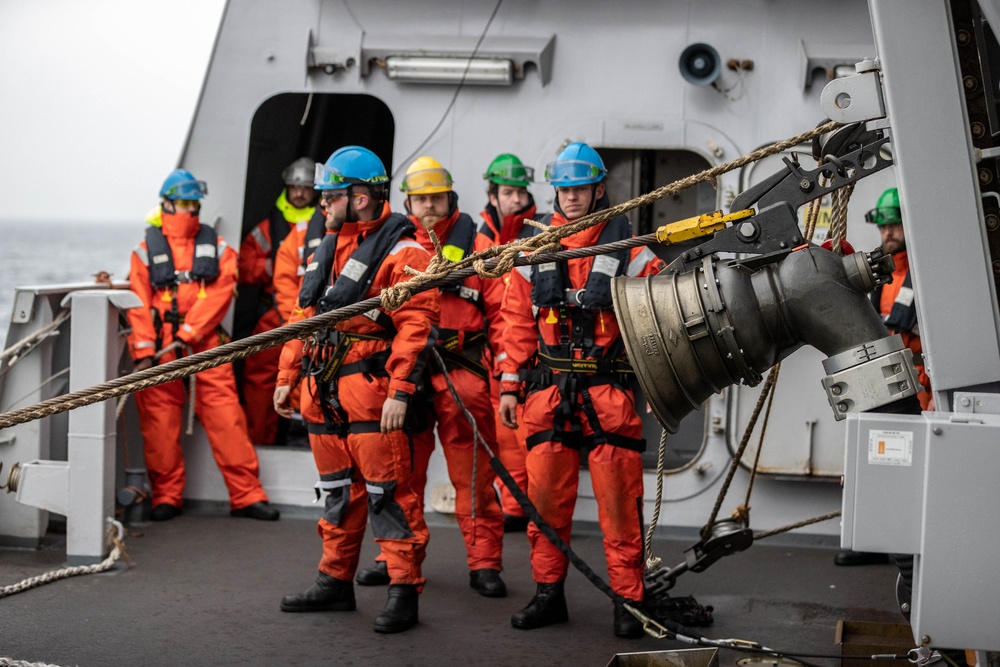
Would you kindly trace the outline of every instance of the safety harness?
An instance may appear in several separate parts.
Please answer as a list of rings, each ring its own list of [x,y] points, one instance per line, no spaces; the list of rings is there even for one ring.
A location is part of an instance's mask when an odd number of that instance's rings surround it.
[[[302,373],[314,377],[324,418],[323,433],[334,433],[344,437],[349,434],[380,432],[380,421],[350,422],[337,394],[337,379],[362,372],[368,377],[388,377],[386,363],[391,353],[391,342],[397,332],[390,317],[378,308],[364,314],[383,329],[379,332],[366,334],[328,329],[319,333],[303,356]],[[300,308],[314,306],[319,314],[361,301],[368,292],[379,267],[401,237],[415,238],[415,227],[408,218],[399,214],[391,214],[381,226],[362,241],[351,255],[337,276],[333,274],[337,235],[325,235],[306,269],[299,295]],[[349,364],[342,363],[353,344],[362,340],[381,340],[387,343],[386,349]],[[413,373],[422,372],[422,366]]]
[[[571,288],[566,263],[539,264],[532,267],[532,302],[536,308],[550,308],[548,322],[559,324],[559,344],[547,345],[540,333],[536,367],[520,373],[521,380],[527,383],[528,394],[554,385],[559,389],[560,403],[555,411],[552,429],[540,432],[526,439],[528,449],[544,442],[553,441],[575,449],[589,449],[602,443],[642,452],[646,441],[606,432],[602,427],[590,393],[592,386],[611,385],[624,391],[631,382],[632,369],[625,357],[624,343],[619,336],[609,347],[595,344],[594,324],[600,312],[612,309],[611,278],[627,274],[630,251],[625,249],[614,253],[596,257],[583,290]],[[597,244],[602,245],[631,237],[631,224],[624,215],[610,219],[600,234]],[[591,436],[583,437],[581,418],[577,411],[578,398],[582,399],[582,409],[593,432]],[[528,237],[538,233],[537,227],[525,226]],[[547,225],[551,218],[549,214],[541,222]]]
[[[889,313],[884,319],[885,326],[892,330],[909,332],[913,331],[917,324],[917,315],[911,279],[911,272],[907,271],[903,284],[898,293]],[[880,313],[882,291],[884,286],[880,283],[872,293],[871,300],[876,309]]]
[[[210,284],[217,280],[220,274],[218,254],[218,236],[213,228],[201,223],[195,238],[194,254],[191,270],[182,272],[176,270],[171,248],[161,228],[151,225],[146,228],[145,239],[149,260],[148,271],[149,279],[154,290],[170,289],[171,309],[161,317],[158,309],[152,308],[151,313],[156,334],[156,351],[163,349],[163,326],[165,322],[172,324],[172,332],[175,336],[184,316],[179,311],[177,297],[177,286],[182,283],[200,282],[206,284]]]
[[[448,370],[463,368],[485,381],[489,375],[481,360],[487,336],[482,330],[466,331],[451,329],[438,329],[437,348]],[[462,213],[458,217],[448,236],[447,242],[442,249],[442,254],[452,262],[458,262],[473,251],[477,225],[469,215]],[[446,285],[440,288],[442,292],[453,294],[475,306],[480,312],[484,312],[483,298],[480,291],[460,283]],[[436,366],[431,365],[433,375],[441,372]]]

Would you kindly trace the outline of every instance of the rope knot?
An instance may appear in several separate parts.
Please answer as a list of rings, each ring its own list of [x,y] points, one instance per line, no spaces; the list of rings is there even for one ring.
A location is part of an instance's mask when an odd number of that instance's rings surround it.
[[[380,297],[383,308],[387,310],[396,310],[412,298],[412,290],[405,284],[399,284],[385,288],[380,292]]]
[[[740,504],[732,511],[731,516],[737,522],[744,526],[748,526],[750,518],[750,506],[744,504]]]

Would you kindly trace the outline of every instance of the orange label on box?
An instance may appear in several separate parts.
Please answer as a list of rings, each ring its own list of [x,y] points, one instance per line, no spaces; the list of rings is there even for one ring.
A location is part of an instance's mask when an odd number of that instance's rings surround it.
[[[913,464],[913,444],[914,436],[913,432],[880,430],[870,430],[868,441],[868,463],[878,465],[909,466]]]

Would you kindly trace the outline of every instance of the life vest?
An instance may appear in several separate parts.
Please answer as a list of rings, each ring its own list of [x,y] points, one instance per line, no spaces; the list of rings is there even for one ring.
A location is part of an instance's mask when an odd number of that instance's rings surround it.
[[[191,271],[177,272],[175,266],[170,245],[160,227],[150,225],[146,228],[145,239],[149,260],[149,281],[156,290],[175,286],[180,283],[197,282],[213,283],[220,275],[218,252],[218,236],[213,228],[201,223],[195,239],[194,254]]]
[[[325,235],[306,270],[299,294],[299,307],[315,306],[318,315],[364,300],[379,268],[397,242],[404,237],[415,238],[416,228],[406,216],[393,212],[378,229],[368,235],[353,252],[337,276],[332,276],[338,235]],[[351,364],[341,363],[352,345],[359,340],[376,338],[389,341],[396,331],[390,317],[377,308],[373,321],[384,329],[383,335],[338,332],[333,336],[327,337],[318,345],[316,358],[303,357],[303,373],[315,375],[326,430],[344,437],[349,433],[378,431],[378,422],[363,422],[349,423],[345,412],[339,402],[336,379],[348,375],[363,373],[380,377],[387,377],[386,363],[392,351],[390,345],[383,350]]]
[[[504,222],[501,218],[497,209],[488,201],[484,208],[484,218],[478,231],[492,242],[497,243],[501,241],[497,234],[503,235]],[[528,204],[520,210],[508,216],[513,224],[521,224],[517,239],[523,239],[528,235],[525,231],[524,219],[535,216],[535,202],[532,195],[528,192]],[[485,220],[488,215],[489,221]]]
[[[366,296],[378,269],[401,237],[415,237],[415,227],[407,217],[393,212],[379,228],[365,238],[354,251],[337,276],[332,275],[337,239],[336,235],[325,236],[306,269],[299,295],[299,307],[316,306],[317,313],[323,313],[361,301]],[[333,284],[328,282],[332,276]]]
[[[626,275],[630,257],[630,249],[624,249],[613,253],[595,256],[584,290],[567,290],[569,284],[568,269],[564,261],[533,265],[531,271],[533,287],[531,297],[533,304],[538,307],[559,308],[571,307],[586,310],[608,310],[612,308],[611,277]],[[600,245],[631,238],[631,223],[626,216],[616,216],[607,222],[598,239]],[[542,231],[527,224],[522,232],[528,238]],[[542,219],[542,224],[548,224],[553,216],[549,214]]]
[[[458,217],[449,234],[447,243],[442,247],[442,253],[447,260],[454,262],[458,262],[473,252],[475,237],[478,230],[477,225],[469,215],[461,213]],[[475,305],[481,310],[483,308],[481,292],[466,286],[461,282],[440,287],[440,291],[451,293]]]
[[[317,207],[314,213],[310,218],[307,225],[306,233],[301,250],[301,265],[303,273],[307,266],[309,258],[317,249],[326,235],[326,217],[321,208]]]
[[[907,270],[904,281],[893,303],[889,314],[884,316],[884,324],[888,329],[898,332],[911,332],[917,327],[917,313],[911,279],[911,272]],[[871,298],[873,304],[877,311],[881,313],[881,298],[883,285],[879,285],[872,293]]]
[[[609,384],[623,390],[630,384],[632,370],[624,356],[624,346],[620,336],[606,348],[595,344],[594,323],[598,311],[612,309],[611,277],[627,274],[631,250],[625,249],[617,252],[596,257],[583,290],[566,290],[570,283],[565,262],[532,266],[532,302],[537,307],[559,309],[560,343],[556,346],[547,345],[540,332],[537,364],[533,369],[522,371],[521,378],[527,382],[529,393],[551,385],[558,388],[560,401],[553,413],[553,427],[526,438],[526,446],[529,450],[541,442],[554,441],[575,449],[588,449],[602,443],[641,452],[645,450],[645,440],[626,437],[603,430],[590,394],[590,388]],[[609,220],[599,235],[598,245],[631,238],[631,223],[626,216],[617,216]],[[591,436],[584,437],[582,433],[582,417],[587,420],[593,432]],[[532,226],[525,226],[523,233],[531,237],[541,231]],[[542,224],[549,224],[552,215],[542,219]],[[573,349],[581,351],[581,358],[575,358]]]

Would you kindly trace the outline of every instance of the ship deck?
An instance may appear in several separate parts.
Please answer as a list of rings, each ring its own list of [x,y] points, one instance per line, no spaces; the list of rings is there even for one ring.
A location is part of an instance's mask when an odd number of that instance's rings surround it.
[[[0,599],[0,657],[62,665],[277,665],[333,664],[342,665],[606,665],[619,653],[666,651],[692,647],[670,640],[614,638],[611,602],[572,567],[566,584],[570,622],[529,632],[510,627],[509,616],[525,605],[533,593],[525,534],[505,535],[505,578],[510,594],[506,599],[484,599],[469,588],[461,536],[453,521],[442,515],[429,516],[431,538],[424,570],[429,581],[420,599],[420,624],[398,635],[375,635],[371,624],[384,603],[384,588],[356,587],[358,611],[347,613],[288,614],[277,608],[282,595],[304,589],[314,579],[320,550],[313,515],[285,516],[277,523],[262,523],[189,509],[182,516],[164,524],[138,524],[129,528],[125,545],[134,565],[95,575],[73,577]],[[699,629],[706,637],[751,639],[781,651],[836,655],[835,628],[838,620],[901,623],[894,599],[895,568],[888,565],[842,568],[833,566],[834,546],[780,535],[717,563],[704,573],[681,576],[671,596],[694,595],[701,604],[714,606],[714,625]],[[40,550],[0,550],[0,585],[9,585],[64,565],[66,537],[50,530]],[[600,536],[592,526],[577,526],[572,547],[599,573],[606,577]],[[695,540],[656,539],[653,550],[669,565],[683,561],[682,551]],[[732,665],[747,654],[721,650],[720,665]],[[376,549],[367,539],[361,564],[369,563]],[[815,658],[813,664],[835,665],[837,661]]]

